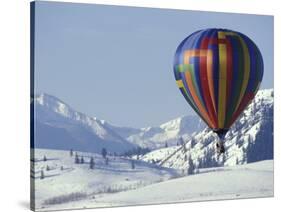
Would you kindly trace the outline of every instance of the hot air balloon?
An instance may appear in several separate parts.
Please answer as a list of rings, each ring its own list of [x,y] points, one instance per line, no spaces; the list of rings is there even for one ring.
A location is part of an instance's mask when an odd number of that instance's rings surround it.
[[[224,29],[212,29],[203,30],[197,31],[185,38],[179,45],[175,53],[173,66],[176,82],[184,98],[193,109],[201,118],[218,136],[220,141],[217,144],[217,150],[219,154],[224,152],[223,140],[230,127],[252,100],[259,89],[263,76],[263,59],[260,51],[253,41],[248,37],[240,32]]]

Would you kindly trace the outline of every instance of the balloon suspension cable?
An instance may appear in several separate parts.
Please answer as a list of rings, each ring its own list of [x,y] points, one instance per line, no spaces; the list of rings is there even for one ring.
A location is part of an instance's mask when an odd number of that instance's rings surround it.
[[[219,139],[219,140],[216,144],[217,151],[218,155],[223,154],[225,153],[224,140],[225,136],[228,131],[228,129],[217,129],[219,130],[214,130],[214,132],[218,135]]]

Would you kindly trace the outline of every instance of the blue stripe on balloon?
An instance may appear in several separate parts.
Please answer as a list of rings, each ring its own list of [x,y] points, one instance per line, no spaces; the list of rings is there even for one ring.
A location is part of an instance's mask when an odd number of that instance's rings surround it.
[[[205,101],[203,96],[203,92],[201,84],[200,71],[200,61],[199,57],[193,57],[190,59],[190,63],[193,64],[194,64],[194,77],[196,81],[196,84],[198,88],[197,96],[198,96],[202,104],[206,111],[207,111],[207,109]],[[193,45],[192,49],[196,50],[200,50],[200,46],[203,38],[205,37],[206,33],[205,31],[201,31],[196,34],[196,38]]]
[[[255,47],[251,41],[245,36],[241,34],[239,35],[242,37],[248,48],[250,59],[250,74],[248,84],[246,90],[248,92],[254,92],[256,83],[255,84],[257,77],[256,72],[257,68],[256,63],[256,54]]]

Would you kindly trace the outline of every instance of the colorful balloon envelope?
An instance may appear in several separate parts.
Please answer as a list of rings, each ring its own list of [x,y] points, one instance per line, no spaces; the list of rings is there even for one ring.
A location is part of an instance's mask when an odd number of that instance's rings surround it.
[[[221,137],[224,136],[227,131],[255,96],[261,83],[263,76],[263,61],[261,53],[253,41],[248,37],[240,32],[224,29],[208,29],[195,32],[183,40],[177,48],[174,59],[174,73],[177,84],[182,94],[193,109],[204,121],[207,125]]]

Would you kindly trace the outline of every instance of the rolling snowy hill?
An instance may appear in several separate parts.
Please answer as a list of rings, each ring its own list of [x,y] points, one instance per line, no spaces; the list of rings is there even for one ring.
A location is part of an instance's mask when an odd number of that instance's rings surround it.
[[[107,206],[109,202],[111,206],[134,205],[156,204],[163,203],[191,202],[196,201],[232,199],[262,197],[272,197],[274,188],[273,181],[273,162],[269,160],[250,164],[237,166],[229,168],[220,168],[210,169],[205,172],[193,175],[158,183],[134,190],[108,195],[101,198],[86,203],[87,207],[96,207]]]
[[[130,160],[125,158],[119,157],[108,156],[108,164],[106,164],[106,160],[99,154],[81,152],[77,152],[79,160],[83,156],[84,164],[75,164],[75,151],[71,157],[70,151],[36,149],[34,156],[32,159],[33,163],[31,176],[35,186],[34,194],[36,198],[35,204],[35,208],[43,210],[50,209],[57,209],[57,207],[61,207],[63,203],[74,202],[81,199],[86,199],[88,201],[94,198],[99,198],[107,194],[125,191],[134,189],[170,179],[179,176],[178,170],[160,167],[155,165],[140,161]],[[92,156],[95,164],[93,169],[90,169],[89,163]],[[132,161],[134,164],[134,168],[132,168]]]
[[[185,138],[185,144],[179,146],[159,149],[151,152],[141,157],[142,160],[155,163],[167,167],[185,170],[188,168],[189,156],[198,168],[207,167],[222,166],[224,160],[224,165],[229,166],[231,165],[242,164],[269,159],[273,159],[273,89],[268,89],[259,91],[254,100],[247,108],[242,115],[231,128],[225,139],[225,144],[226,152],[223,159],[221,157],[219,162],[217,159],[217,155],[215,149],[215,143],[217,142],[218,138],[212,131],[207,128],[193,136],[192,138]]]
[[[107,166],[101,155],[92,153],[78,152],[78,158],[84,157],[84,164],[75,164],[75,152],[72,157],[69,151],[47,150],[37,149],[33,158],[34,164],[32,168],[33,184],[36,198],[35,205],[36,210],[40,211],[66,209],[105,207],[144,204],[151,204],[195,201],[258,197],[273,196],[273,161],[271,160],[231,167],[207,168],[199,169],[197,174],[188,176],[179,174],[181,170],[160,167],[156,165],[140,161],[126,159],[121,157],[109,157],[109,161]],[[94,169],[89,169],[89,164],[90,156],[94,158],[95,164]],[[136,166],[132,168],[132,160]]]

